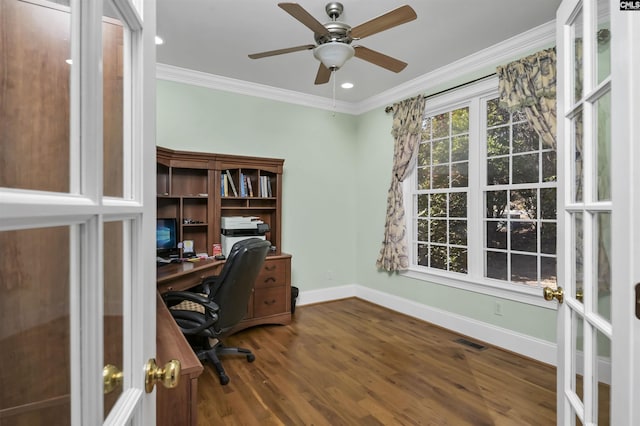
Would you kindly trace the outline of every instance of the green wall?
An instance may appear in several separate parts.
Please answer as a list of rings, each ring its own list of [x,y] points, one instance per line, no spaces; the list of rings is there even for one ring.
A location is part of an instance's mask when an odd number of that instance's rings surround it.
[[[315,290],[350,284],[357,284],[548,341],[555,342],[555,311],[502,299],[503,316],[494,315],[494,297],[378,271],[375,266],[383,235],[387,193],[390,182],[393,150],[393,140],[390,133],[392,117],[381,107],[358,116],[339,113],[167,81],[159,80],[157,96],[158,123],[157,145],[173,149],[285,158],[284,177],[282,250],[292,254],[292,283],[303,291]]]
[[[357,144],[357,121],[353,116],[254,97],[234,94],[180,83],[158,80],[157,89],[157,145],[180,150],[281,158],[285,159],[283,177],[282,250],[293,255],[292,266],[292,284],[304,291],[357,282],[356,259],[356,190],[354,160]]]

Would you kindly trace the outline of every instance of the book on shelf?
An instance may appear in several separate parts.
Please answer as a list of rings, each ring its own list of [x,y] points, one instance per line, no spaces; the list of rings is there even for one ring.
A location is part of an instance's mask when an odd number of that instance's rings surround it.
[[[268,176],[260,176],[260,189],[261,197],[272,197],[271,182],[271,178]]]
[[[234,197],[237,197],[238,195],[237,190],[232,177],[230,170],[226,170],[226,172],[225,172]],[[231,195],[230,193],[227,195]]]
[[[252,184],[251,180],[249,176],[246,176],[248,189],[249,189],[249,196],[252,197],[254,196],[253,191]]]
[[[224,173],[221,174],[220,189],[220,194],[223,198],[225,196],[224,187],[224,181],[225,177]]]
[[[240,196],[242,197],[246,197],[247,195],[247,190],[245,176],[241,171],[239,175],[240,177]]]
[[[223,174],[223,196],[225,197],[229,196],[229,183],[228,178],[226,174]]]

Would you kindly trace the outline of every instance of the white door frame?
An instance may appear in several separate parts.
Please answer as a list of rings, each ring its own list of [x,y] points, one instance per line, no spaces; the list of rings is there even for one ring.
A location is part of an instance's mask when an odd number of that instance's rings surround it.
[[[614,325],[612,347],[612,425],[640,425],[640,321],[635,316],[636,302],[634,286],[640,282],[640,249],[638,245],[640,238],[640,151],[640,77],[640,11],[620,11],[618,1],[611,0],[612,34],[612,153],[612,196],[614,203],[612,219],[614,242],[612,249],[613,287],[614,285],[612,319]]]
[[[634,243],[640,239],[640,227],[637,222],[640,205],[640,153],[636,146],[640,135],[640,44],[640,12],[619,11],[619,1],[611,0],[609,6],[611,26],[611,187],[611,202],[602,203],[603,212],[611,208],[612,238],[611,246],[612,292],[611,323],[591,313],[590,301],[596,295],[585,285],[585,306],[575,298],[573,277],[572,238],[570,216],[565,211],[565,201],[570,201],[572,154],[570,121],[564,118],[572,103],[573,89],[570,84],[563,84],[563,78],[571,79],[572,56],[566,52],[572,52],[568,23],[577,7],[581,4],[586,23],[593,23],[597,6],[595,0],[564,0],[558,9],[557,22],[558,69],[558,165],[563,181],[559,187],[559,228],[559,256],[558,269],[559,285],[564,287],[565,302],[558,308],[558,425],[575,425],[570,401],[580,410],[581,400],[569,390],[576,373],[583,374],[587,383],[598,372],[593,361],[598,354],[594,353],[594,335],[586,331],[597,329],[611,338],[611,372],[610,425],[640,425],[640,367],[638,361],[640,354],[640,323],[635,317],[635,303],[634,284],[640,282],[639,251]],[[590,317],[585,322],[583,347],[585,370],[575,370],[576,350],[570,334],[576,329],[571,312]],[[591,104],[584,102],[584,173],[592,173],[589,143],[592,138]],[[583,25],[584,64],[594,61],[589,48],[596,26]],[[596,396],[593,386],[587,385],[582,399],[586,401],[583,415],[588,417],[592,408],[589,399]],[[588,86],[594,67],[586,67],[584,71],[584,85]],[[598,202],[591,201],[585,211],[599,211]],[[584,240],[591,241],[591,228],[585,226]],[[583,258],[586,263],[593,260],[586,246]],[[584,423],[597,424],[597,417]],[[584,194],[588,197],[589,185],[585,185]]]

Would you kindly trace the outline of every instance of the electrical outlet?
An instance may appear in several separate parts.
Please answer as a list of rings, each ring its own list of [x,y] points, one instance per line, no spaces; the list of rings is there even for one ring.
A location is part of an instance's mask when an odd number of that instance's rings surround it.
[[[501,302],[497,301],[495,301],[494,308],[494,314],[498,316],[502,316],[503,315],[502,306]]]

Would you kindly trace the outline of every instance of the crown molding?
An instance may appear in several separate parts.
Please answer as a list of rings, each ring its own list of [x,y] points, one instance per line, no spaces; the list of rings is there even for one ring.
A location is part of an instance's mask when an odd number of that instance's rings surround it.
[[[204,87],[211,89],[225,91],[298,105],[354,115],[360,115],[373,109],[386,106],[396,101],[422,93],[427,93],[437,87],[498,65],[535,51],[555,44],[555,20],[554,20],[489,47],[388,90],[357,103],[336,101],[326,98],[235,79],[219,76],[160,63],[156,67],[156,77],[160,79]]]
[[[335,106],[333,100],[326,98],[273,87],[250,82],[206,73],[161,63],[156,63],[156,78],[159,79],[203,87],[211,89],[264,98],[277,101],[343,113],[354,114],[354,107],[352,103],[335,100]]]

